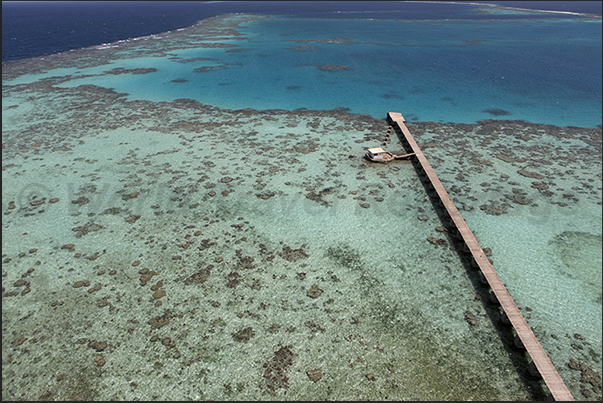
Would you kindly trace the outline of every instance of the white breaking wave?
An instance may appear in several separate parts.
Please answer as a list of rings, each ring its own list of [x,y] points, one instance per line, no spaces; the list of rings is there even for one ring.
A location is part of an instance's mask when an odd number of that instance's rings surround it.
[[[505,6],[497,4],[474,2],[466,2],[444,1],[413,1],[413,3],[429,3],[450,4],[469,5],[473,5],[483,7],[489,7],[517,11],[532,12],[541,13],[564,14],[580,16],[590,16],[593,14],[582,13],[569,11],[551,10],[534,9],[524,8]],[[411,2],[409,1],[403,1],[406,2]]]

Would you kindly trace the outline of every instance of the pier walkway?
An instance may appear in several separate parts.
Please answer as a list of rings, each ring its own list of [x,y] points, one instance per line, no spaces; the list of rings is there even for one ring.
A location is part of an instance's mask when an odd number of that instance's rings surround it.
[[[459,240],[464,243],[465,250],[471,253],[474,261],[472,263],[478,267],[491,289],[496,299],[504,311],[503,319],[512,325],[517,335],[515,345],[526,349],[532,360],[536,370],[532,369],[532,373],[538,374],[542,377],[554,400],[573,401],[573,397],[544,350],[536,338],[533,332],[500,279],[471,231],[462,217],[416,142],[405,125],[405,120],[400,113],[389,112],[387,117],[390,124],[397,132],[402,134],[407,144],[414,152],[422,173],[428,178],[430,188],[437,196],[441,205],[446,211],[449,217],[449,225]]]

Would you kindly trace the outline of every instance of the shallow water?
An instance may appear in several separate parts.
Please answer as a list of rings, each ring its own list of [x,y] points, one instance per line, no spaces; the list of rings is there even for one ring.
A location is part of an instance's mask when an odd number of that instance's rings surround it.
[[[232,16],[209,20],[187,31],[126,43],[102,51],[90,49],[3,65],[3,399],[353,399],[448,400],[541,399],[548,393],[541,382],[528,377],[526,356],[512,348],[512,332],[498,324],[499,311],[452,245],[410,161],[373,165],[362,158],[365,149],[382,143],[388,127],[383,117],[332,110],[263,110],[262,100],[248,101],[248,110],[218,102],[231,94],[209,78],[200,99],[187,93],[194,83],[182,81],[171,96],[159,87],[167,82],[163,66],[209,67],[212,61],[173,62],[182,58],[229,54],[215,43],[254,45],[240,38],[241,21],[258,22],[258,17]],[[601,372],[601,129],[488,120],[473,124],[412,121],[407,124],[483,248],[490,247],[495,268],[575,398],[601,397],[590,371]],[[385,147],[393,151],[403,147],[394,135]],[[582,370],[569,368],[571,358],[584,363]],[[200,77],[235,68],[201,71]],[[441,239],[443,245],[430,244],[429,237]],[[269,87],[257,96],[270,99]],[[238,73],[227,78],[242,80]]]

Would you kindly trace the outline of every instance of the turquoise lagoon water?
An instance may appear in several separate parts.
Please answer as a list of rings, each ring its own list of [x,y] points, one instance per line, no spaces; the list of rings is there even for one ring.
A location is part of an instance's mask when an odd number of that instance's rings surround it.
[[[491,248],[493,265],[576,399],[601,399],[601,127],[601,71],[600,20],[440,21],[311,20],[230,15],[209,19],[183,30],[3,65],[3,399],[381,399],[445,400],[542,399],[547,387],[527,374],[528,359],[512,345],[513,333],[498,324],[500,312],[451,243],[426,192],[409,161],[377,166],[361,159],[366,149],[386,140],[388,110],[401,113],[483,248]],[[383,147],[398,151],[402,144],[393,136]]]

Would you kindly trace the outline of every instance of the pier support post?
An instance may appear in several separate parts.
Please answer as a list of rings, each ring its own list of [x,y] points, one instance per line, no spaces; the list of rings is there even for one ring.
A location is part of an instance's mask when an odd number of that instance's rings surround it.
[[[541,375],[533,361],[531,361],[528,367],[528,373],[532,376],[536,378],[541,378]]]
[[[515,347],[518,349],[523,350],[525,349],[525,347],[522,342],[519,336],[517,334],[514,338],[513,342]]]
[[[503,311],[503,312],[500,318],[501,323],[508,326],[509,325],[511,325],[511,323],[506,312]]]

